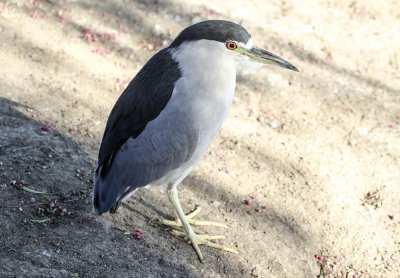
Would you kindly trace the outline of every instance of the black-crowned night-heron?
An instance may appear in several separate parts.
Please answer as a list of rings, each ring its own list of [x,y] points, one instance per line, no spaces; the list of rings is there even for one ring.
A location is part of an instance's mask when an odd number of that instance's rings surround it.
[[[234,95],[236,79],[236,66],[242,60],[252,60],[260,63],[271,64],[297,71],[296,67],[287,61],[269,52],[253,46],[250,34],[240,25],[228,21],[212,20],[195,24],[183,30],[170,46],[160,51],[151,58],[133,79],[117,101],[108,119],[99,153],[93,195],[93,203],[95,211],[100,214],[107,212],[115,213],[122,201],[137,189],[149,185],[167,185],[167,192],[176,214],[176,221],[163,220],[163,224],[183,227],[183,231],[173,231],[175,235],[186,237],[194,248],[200,260],[204,260],[198,245],[203,244],[212,247],[236,253],[236,250],[210,242],[221,237],[208,235],[194,229],[189,225],[219,225],[218,223],[193,220],[198,211],[185,215],[178,198],[177,186],[191,171],[204,155],[216,134],[227,116]]]

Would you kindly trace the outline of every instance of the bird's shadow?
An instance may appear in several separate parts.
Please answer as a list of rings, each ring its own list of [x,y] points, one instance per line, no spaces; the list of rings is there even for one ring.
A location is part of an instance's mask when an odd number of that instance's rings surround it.
[[[172,217],[156,206],[152,203],[144,200],[142,197],[133,195],[128,201],[123,203],[122,207],[138,215],[147,221],[151,222],[155,220],[154,216],[151,216],[146,214],[138,209],[134,208],[137,203],[141,205],[151,211],[158,216],[165,219],[169,218],[173,218]]]
[[[194,174],[192,174],[182,181],[181,188],[189,189],[195,196],[209,205],[208,199],[211,191],[213,196],[213,200],[218,199],[224,204],[225,210],[229,212],[231,218],[240,219],[241,224],[250,226],[253,225],[253,217],[249,216],[244,210],[244,206],[238,206],[238,203],[242,203],[243,197],[231,191],[228,191],[224,186],[217,184],[213,184]],[[160,195],[153,192],[139,191],[137,195],[133,195],[122,207],[135,214],[148,222],[153,222],[157,219],[173,219],[172,215],[166,213],[154,204],[166,207],[170,206],[165,193],[160,200]],[[285,233],[283,240],[286,241],[294,240],[296,242],[302,242],[305,244],[312,244],[312,241],[305,231],[295,222],[294,218],[284,212],[279,212],[273,208],[269,208],[268,213],[263,216],[256,217],[264,217],[264,221],[265,226],[277,227],[281,230],[289,231],[289,233]],[[181,205],[186,206],[183,202],[187,197],[181,195]],[[135,208],[138,203],[148,210]]]

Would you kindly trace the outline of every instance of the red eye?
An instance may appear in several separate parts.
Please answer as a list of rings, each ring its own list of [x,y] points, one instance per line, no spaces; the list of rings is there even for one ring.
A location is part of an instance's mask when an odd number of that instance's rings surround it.
[[[237,46],[236,42],[235,42],[231,40],[230,40],[226,42],[226,45],[227,49],[231,50],[235,50],[237,47]]]

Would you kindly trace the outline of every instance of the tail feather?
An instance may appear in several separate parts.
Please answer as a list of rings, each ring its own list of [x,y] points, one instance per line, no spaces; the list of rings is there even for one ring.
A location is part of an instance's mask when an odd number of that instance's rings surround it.
[[[115,214],[122,203],[122,198],[114,204],[109,211],[110,213],[111,214]]]
[[[100,175],[101,169],[100,165],[96,171],[93,192],[93,210],[100,215],[109,211],[112,213],[115,213],[119,206],[121,195],[119,191],[120,186],[117,184],[112,184],[112,178],[108,177],[103,177]]]

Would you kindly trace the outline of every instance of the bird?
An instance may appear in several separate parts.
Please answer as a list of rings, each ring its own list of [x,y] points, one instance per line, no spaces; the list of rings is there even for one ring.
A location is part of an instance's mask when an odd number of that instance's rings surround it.
[[[216,244],[213,240],[223,238],[223,236],[213,236],[205,233],[192,226],[208,225],[226,227],[226,225],[209,221],[197,221],[192,218],[199,213],[200,208],[196,208],[192,213],[185,214],[179,201],[177,187],[199,162],[205,154],[226,118],[234,97],[236,81],[236,69],[241,62],[249,62],[274,65],[295,71],[299,71],[292,63],[268,51],[255,46],[249,32],[239,24],[225,20],[206,20],[192,25],[182,30],[169,46],[161,50],[152,57],[148,61],[131,81],[116,102],[108,118],[99,150],[97,167],[95,173],[92,202],[94,211],[100,215],[107,212],[116,213],[122,202],[130,196],[138,189],[149,185],[154,186],[166,185],[168,197],[174,209],[176,221],[162,220],[162,224],[177,227],[170,233],[185,238],[192,245],[200,261],[205,260],[199,247],[203,245],[235,253],[239,253],[235,249]]]

